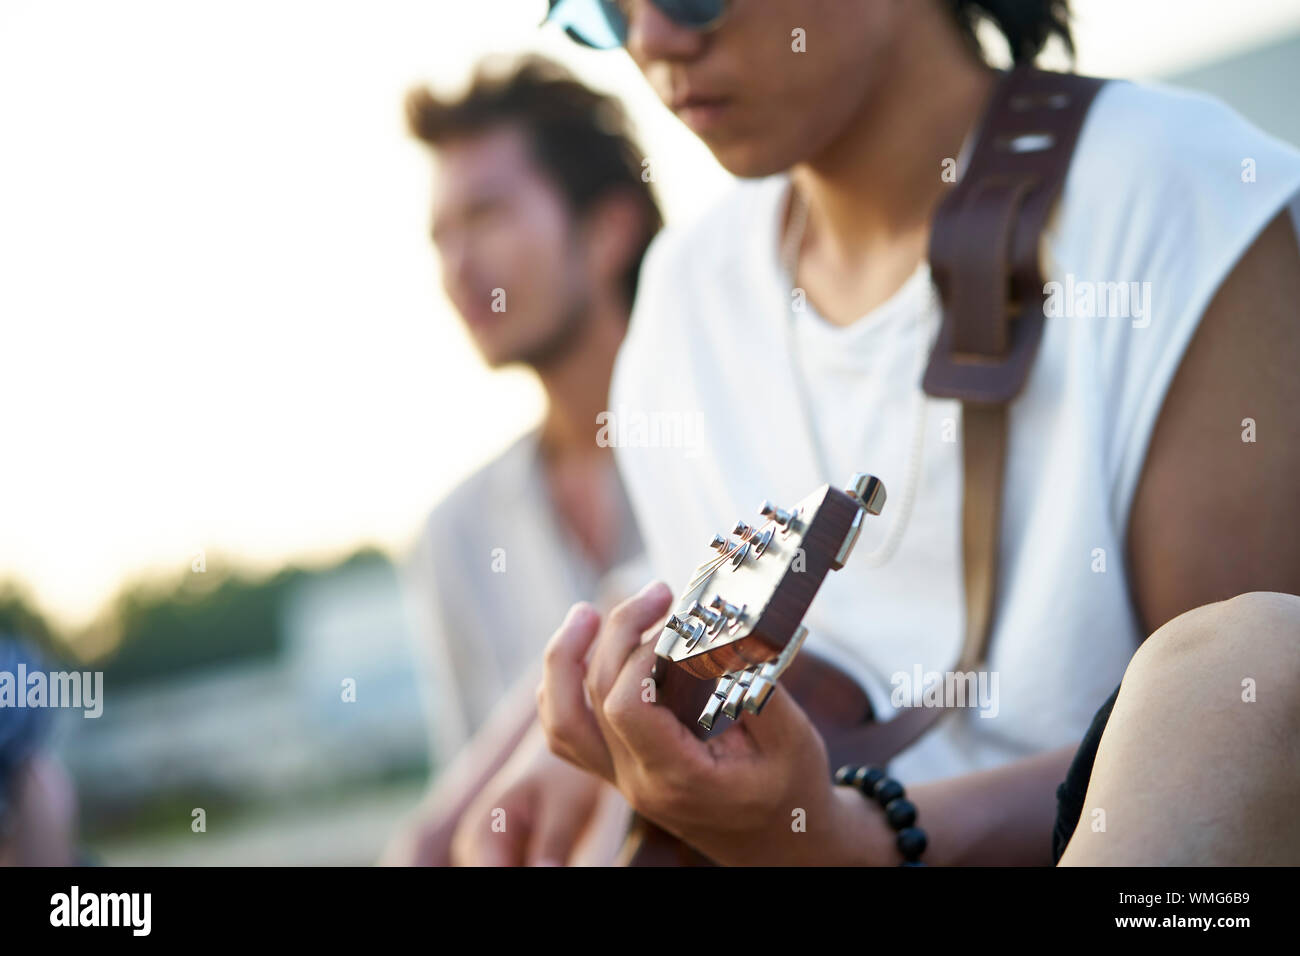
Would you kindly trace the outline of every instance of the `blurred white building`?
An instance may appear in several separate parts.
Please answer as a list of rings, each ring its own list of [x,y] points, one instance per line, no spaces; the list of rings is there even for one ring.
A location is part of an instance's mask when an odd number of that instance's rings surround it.
[[[308,579],[292,591],[282,614],[285,652],[276,660],[189,675],[120,692],[106,685],[103,717],[67,719],[63,753],[85,799],[109,814],[170,793],[212,797],[214,803],[295,800],[317,793],[342,791],[403,772],[418,774],[427,764],[426,732],[397,581],[391,566],[376,563],[348,567]],[[188,818],[177,823],[188,830]]]

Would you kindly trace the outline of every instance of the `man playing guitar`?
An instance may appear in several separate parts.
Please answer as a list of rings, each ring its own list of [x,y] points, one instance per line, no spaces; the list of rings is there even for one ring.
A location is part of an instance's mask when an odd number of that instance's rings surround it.
[[[1259,863],[1300,861],[1300,831],[1289,811],[1300,784],[1300,502],[1293,483],[1300,461],[1300,322],[1300,157],[1212,100],[1137,84],[1109,83],[1095,97],[1042,245],[1043,277],[1062,288],[1151,289],[1108,311],[1081,297],[1066,315],[1048,317],[1032,372],[1010,408],[996,608],[987,667],[1001,677],[1000,712],[991,720],[972,712],[934,728],[890,763],[926,825],[926,863],[1048,864],[1057,790],[1099,705],[1123,678],[1087,787],[1086,806],[1105,808],[1108,826],[1078,826],[1061,863]],[[996,20],[1018,64],[1030,64],[1051,35],[1068,41],[1067,3],[954,0],[591,0],[559,0],[551,16],[588,45],[624,47],[659,95],[741,182],[694,226],[664,233],[648,252],[632,326],[617,363],[610,406],[701,415],[708,432],[704,458],[661,447],[616,450],[656,574],[686,581],[707,529],[753,498],[798,494],[864,466],[881,476],[900,506],[880,521],[871,561],[846,566],[809,612],[807,650],[858,680],[878,720],[905,708],[891,697],[892,675],[954,660],[962,628],[959,402],[922,396],[919,377],[942,320],[926,258],[937,208],[960,174],[1000,75],[982,61],[971,25],[978,14]],[[704,740],[646,694],[657,634],[673,603],[668,586],[653,583],[605,618],[577,604],[549,642],[538,713],[553,752],[616,786],[637,811],[720,864],[897,864],[902,858],[886,816],[852,788],[835,784],[824,738],[791,693],[775,692],[763,712]]]

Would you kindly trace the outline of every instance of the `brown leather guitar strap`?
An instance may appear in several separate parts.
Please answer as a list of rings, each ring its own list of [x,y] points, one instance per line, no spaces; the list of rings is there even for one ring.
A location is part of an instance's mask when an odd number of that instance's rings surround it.
[[[927,395],[962,401],[963,483],[962,553],[965,599],[965,634],[955,671],[972,671],[985,664],[995,605],[1003,475],[1008,443],[1007,407],[1024,386],[1043,331],[1045,296],[1039,262],[1039,241],[1051,211],[1063,187],[1078,136],[1093,98],[1105,81],[1019,66],[1002,77],[985,112],[966,170],[936,211],[929,251],[931,271],[943,303],[943,322],[922,383]],[[909,707],[888,723],[866,723],[827,742],[834,763],[886,763],[955,708]]]

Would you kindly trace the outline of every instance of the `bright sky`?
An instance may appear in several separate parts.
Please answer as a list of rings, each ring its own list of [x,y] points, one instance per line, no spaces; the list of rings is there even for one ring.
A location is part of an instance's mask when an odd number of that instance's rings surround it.
[[[537,30],[545,0],[388,0],[381,4],[319,0],[5,0],[0,9],[0,485],[0,578],[18,577],[65,623],[84,622],[127,576],[187,569],[201,549],[269,568],[286,558],[340,552],[364,541],[402,548],[437,497],[538,417],[541,392],[526,373],[487,373],[438,290],[427,237],[428,162],[401,127],[401,97],[412,83],[460,84],[480,54],[536,49],[563,59],[592,84],[623,94],[639,124],[670,220],[702,208],[728,177],[654,99],[624,55],[583,52],[551,29]],[[1256,0],[1238,7],[1211,0],[1076,0],[1081,71],[1124,76],[1155,75],[1245,48],[1300,26],[1295,0]]]

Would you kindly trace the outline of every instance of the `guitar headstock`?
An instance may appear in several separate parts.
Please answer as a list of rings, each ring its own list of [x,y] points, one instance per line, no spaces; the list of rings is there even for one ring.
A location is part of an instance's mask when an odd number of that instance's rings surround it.
[[[718,684],[697,722],[707,730],[712,728],[718,712],[735,719],[742,709],[758,714],[770,696],[781,673],[789,666],[807,634],[801,622],[829,570],[839,570],[849,558],[865,515],[881,513],[886,496],[883,484],[874,475],[856,473],[845,491],[825,485],[786,510],[765,501],[754,524],[739,520],[729,535],[715,535],[710,546],[715,555],[701,565],[680,597],[656,645],[655,654],[700,679],[718,679]]]

